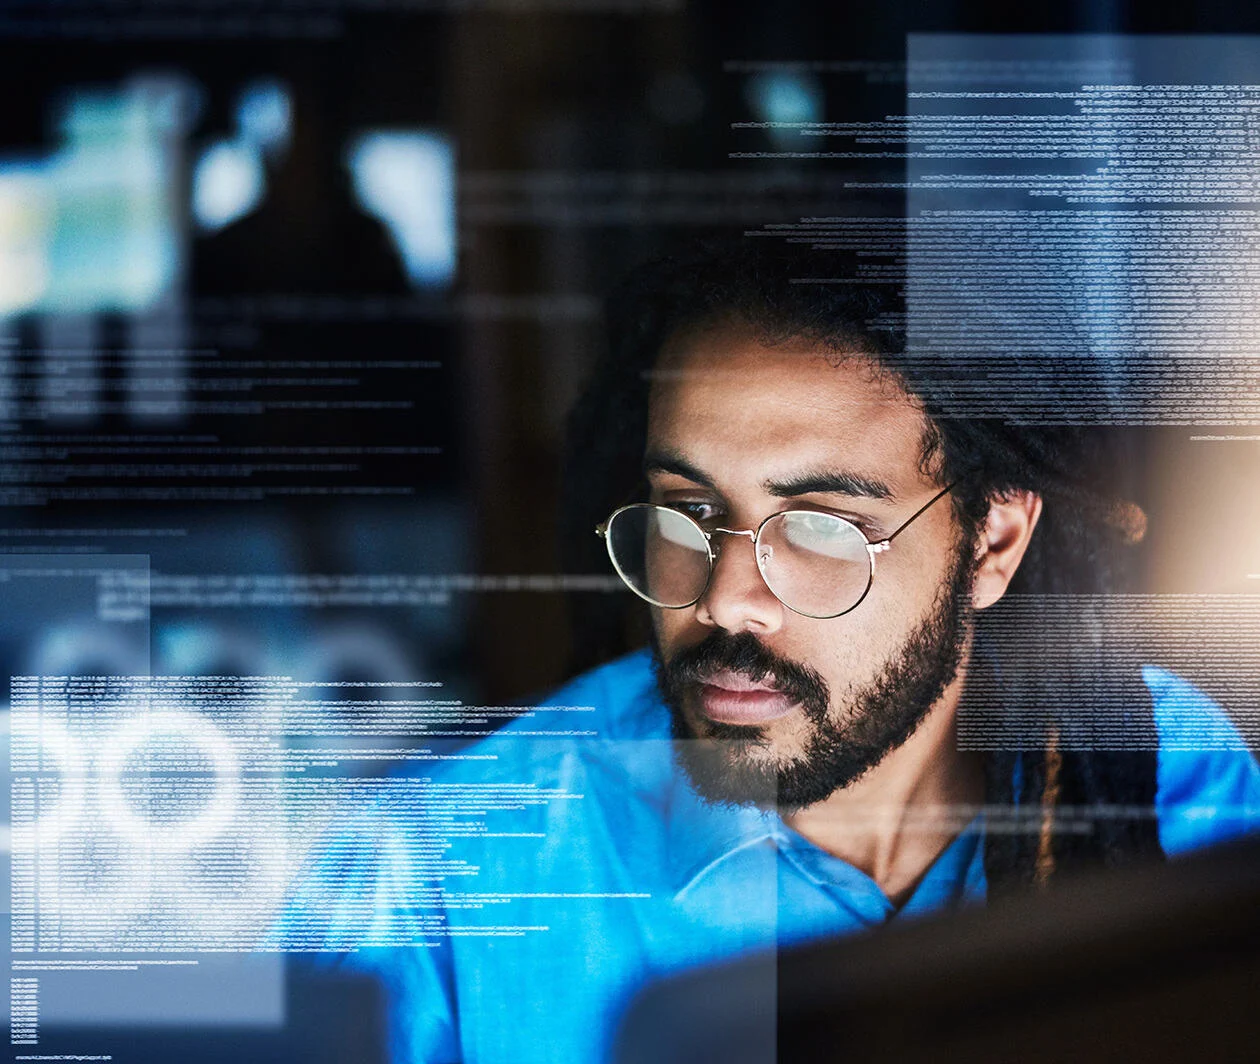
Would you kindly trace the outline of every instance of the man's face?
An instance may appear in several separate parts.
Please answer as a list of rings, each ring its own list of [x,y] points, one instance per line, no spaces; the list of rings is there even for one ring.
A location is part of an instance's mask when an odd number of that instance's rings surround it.
[[[874,585],[859,606],[842,616],[821,620],[798,615],[777,600],[760,575],[749,539],[716,534],[717,563],[705,595],[691,608],[652,610],[660,682],[678,737],[715,741],[680,744],[680,757],[698,791],[710,800],[798,808],[814,804],[860,777],[906,740],[955,679],[969,628],[972,551],[962,548],[949,503],[943,499],[920,516],[876,561]],[[787,509],[819,510],[848,518],[874,543],[888,536],[941,488],[920,466],[926,421],[910,397],[860,355],[845,360],[802,342],[765,347],[747,330],[731,325],[692,330],[668,344],[657,364],[651,392],[646,460],[653,502],[683,510],[706,526],[755,530],[766,516]]]

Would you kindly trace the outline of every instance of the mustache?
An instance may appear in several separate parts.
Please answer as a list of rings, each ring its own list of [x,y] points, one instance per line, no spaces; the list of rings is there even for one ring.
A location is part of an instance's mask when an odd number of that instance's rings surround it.
[[[763,682],[769,676],[776,690],[799,704],[812,716],[825,714],[830,701],[830,693],[824,678],[814,669],[776,654],[759,641],[751,632],[741,632],[733,635],[719,629],[713,631],[701,642],[678,651],[668,662],[660,661],[661,676],[667,689],[680,696],[686,686],[705,682],[716,673],[728,670],[745,674],[755,682]]]

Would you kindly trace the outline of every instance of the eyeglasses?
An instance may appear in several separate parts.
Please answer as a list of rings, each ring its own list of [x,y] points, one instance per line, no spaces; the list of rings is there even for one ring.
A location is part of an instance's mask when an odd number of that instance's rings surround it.
[[[716,559],[713,537],[717,534],[748,537],[753,543],[757,566],[768,588],[783,605],[801,615],[816,619],[830,619],[850,612],[864,600],[873,582],[875,555],[889,550],[896,537],[957,484],[946,486],[887,537],[873,544],[853,522],[822,511],[786,510],[766,517],[755,531],[716,527],[709,531],[688,515],[668,506],[641,503],[619,507],[595,532],[603,538],[615,570],[632,592],[652,605],[679,610],[697,604],[709,586]]]

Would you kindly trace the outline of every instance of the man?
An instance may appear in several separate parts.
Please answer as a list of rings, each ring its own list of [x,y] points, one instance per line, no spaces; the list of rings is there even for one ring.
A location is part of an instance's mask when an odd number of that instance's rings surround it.
[[[942,409],[933,378],[906,355],[883,301],[834,286],[793,283],[809,274],[797,257],[747,248],[698,251],[640,272],[614,314],[614,341],[575,419],[572,509],[596,525],[613,567],[650,609],[653,646],[586,674],[425,785],[417,802],[375,805],[325,852],[286,920],[380,973],[392,993],[395,1055],[407,1061],[588,1061],[606,1056],[620,1011],[645,980],[683,967],[926,913],[1091,866],[1155,860],[1248,830],[1260,820],[1260,770],[1213,703],[1181,679],[1138,663],[1077,654],[1046,683],[1007,625],[991,626],[1002,654],[990,653],[978,618],[1018,585],[1021,592],[1104,591],[1117,580],[1126,545],[1142,534],[1140,510],[1076,478],[1106,481],[1098,434],[1066,429],[1033,433],[957,417]],[[1118,714],[1127,722],[1127,751],[1097,751],[1080,742],[1080,710]],[[969,711],[999,728],[988,744],[959,741]],[[1228,730],[1227,748],[1185,752],[1198,728]],[[1087,679],[1108,705],[1091,704],[1082,693]]]

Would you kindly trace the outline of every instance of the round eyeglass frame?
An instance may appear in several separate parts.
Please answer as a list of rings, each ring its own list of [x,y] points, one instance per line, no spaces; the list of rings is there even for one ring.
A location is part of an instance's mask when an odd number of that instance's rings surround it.
[[[959,482],[955,481],[938,492],[889,535],[873,544],[856,524],[838,515],[812,510],[785,510],[767,515],[754,530],[748,529],[741,530],[718,527],[709,532],[693,518],[677,509],[659,504],[633,503],[618,508],[594,530],[603,539],[612,565],[624,584],[636,595],[650,604],[667,609],[686,609],[698,603],[710,586],[716,561],[712,537],[717,534],[748,537],[753,544],[756,563],[763,582],[779,602],[794,613],[812,619],[833,619],[845,615],[861,605],[873,585],[875,556],[890,549],[894,539],[936,502],[950,492]],[[792,514],[807,514],[811,516],[826,516],[852,529],[865,544],[869,571],[861,595],[845,609],[830,614],[812,614],[798,609],[787,602],[774,589],[766,575],[760,545],[761,534],[770,522]],[[615,555],[609,531],[618,516],[628,511],[641,509],[664,510],[687,521],[700,533],[706,546],[708,571],[703,587],[692,601],[678,605],[671,605],[657,601],[638,589],[620,566]]]

